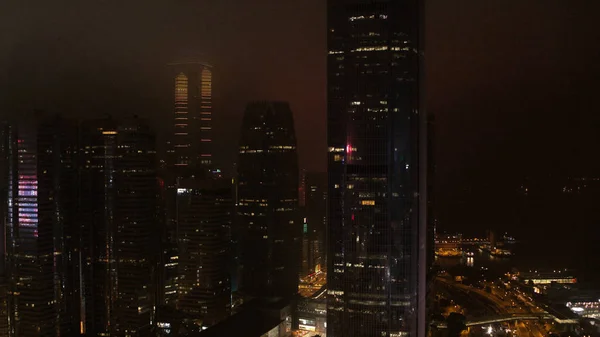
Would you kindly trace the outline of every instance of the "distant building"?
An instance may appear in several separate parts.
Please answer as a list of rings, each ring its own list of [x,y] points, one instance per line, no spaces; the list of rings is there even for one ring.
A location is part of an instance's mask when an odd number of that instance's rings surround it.
[[[239,312],[231,316],[224,321],[197,334],[198,337],[212,337],[235,336],[258,337],[284,337],[291,336],[292,310],[292,306],[289,301],[277,298],[263,298],[253,300],[243,305]]]
[[[169,190],[164,174],[158,178],[158,192],[157,201],[158,213],[157,220],[159,224],[159,234],[161,239],[159,240],[160,250],[157,272],[157,306],[169,306],[174,310],[177,303],[177,293],[179,276],[178,271],[179,256],[177,246],[177,229],[175,225],[175,204],[176,200],[170,200],[173,193],[169,193],[175,190],[174,184]],[[171,221],[167,216],[168,209],[173,212]],[[168,222],[172,226],[167,226]]]
[[[82,161],[80,190],[81,196],[80,210],[81,214],[82,261],[86,261],[82,268],[82,296],[81,333],[92,335],[132,336],[149,327],[154,314],[155,292],[155,269],[159,253],[157,236],[159,227],[157,200],[159,189],[155,144],[155,136],[144,120],[135,117],[116,121],[110,118],[86,121],[82,126],[81,138],[82,150]]]
[[[5,175],[7,187],[6,224],[8,294],[8,309],[10,336],[42,336],[67,335],[77,332],[79,306],[75,305],[78,297],[78,281],[76,277],[80,263],[74,245],[79,226],[76,222],[77,203],[76,144],[77,134],[75,125],[59,117],[48,116],[42,113],[35,113],[9,125],[4,134],[7,170]]]
[[[520,281],[526,284],[541,285],[549,285],[553,283],[560,284],[573,284],[577,283],[577,279],[567,271],[559,270],[545,271],[523,271],[518,273],[517,276]]]
[[[309,331],[319,334],[326,335],[327,317],[327,304],[325,298],[320,299],[304,298],[298,301],[296,315],[297,322],[295,322],[300,330]]]
[[[308,273],[312,273],[326,269],[326,247],[327,209],[327,173],[323,172],[309,172],[306,176],[306,205],[305,207],[306,221],[303,225],[303,233],[306,237],[308,242]]]
[[[301,207],[305,207],[306,199],[306,184],[307,174],[306,169],[301,169],[300,173],[299,190],[299,206]]]
[[[180,178],[177,183],[177,211],[176,216],[178,227],[178,249],[179,253],[178,266],[178,297],[177,308],[187,316],[197,318],[201,326],[210,326],[228,317],[231,311],[231,281],[229,273],[231,220],[233,211],[232,190],[230,182],[222,178],[205,176],[201,170],[198,175]]]
[[[213,139],[212,104],[212,66],[200,61],[182,61],[169,64],[174,98],[174,108],[172,116],[172,129],[168,138],[166,163],[168,168],[189,166],[194,167],[201,165],[211,166],[212,162],[212,143]]]
[[[435,142],[435,120],[434,115],[430,114],[427,121],[427,164],[428,162],[427,171],[427,198],[428,196],[427,205],[427,266],[430,272],[432,270],[434,259],[435,261],[435,241],[437,220],[436,215],[435,202],[434,197],[435,193],[434,178],[436,175],[435,148],[434,146]]]
[[[159,269],[160,280],[159,305],[177,306],[177,296],[173,290],[178,287],[179,276],[175,273],[177,268],[178,250],[176,212],[176,186],[178,179],[186,175],[189,170],[204,170],[208,172],[213,163],[213,135],[212,77],[213,67],[202,61],[189,59],[173,62],[168,65],[169,69],[173,109],[165,120],[170,127],[167,135],[166,154],[164,158],[164,170],[159,174],[164,183],[162,200],[164,211],[162,222],[161,253]]]
[[[9,303],[8,301],[9,285],[6,278],[2,277],[0,279],[0,337],[7,337],[11,336],[9,326],[10,328],[9,321]]]
[[[238,203],[237,207],[240,244],[240,260],[242,267],[242,289],[245,293],[257,296],[268,296],[273,295],[287,297],[297,293],[300,256],[301,225],[298,210],[298,190],[299,172],[293,116],[288,104],[283,102],[255,102],[248,104],[243,119],[239,149],[238,174]]]

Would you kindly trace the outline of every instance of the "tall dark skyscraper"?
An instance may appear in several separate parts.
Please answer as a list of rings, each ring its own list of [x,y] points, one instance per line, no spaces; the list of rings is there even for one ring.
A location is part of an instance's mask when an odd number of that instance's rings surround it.
[[[425,244],[426,240],[426,121],[424,112],[420,110],[420,46],[422,3],[417,0],[328,0],[328,119],[329,225],[327,336],[332,337],[369,336],[424,336],[424,311],[426,258]]]
[[[300,245],[301,229],[298,211],[298,189],[299,173],[293,115],[288,104],[284,102],[256,102],[248,104],[243,119],[239,151],[238,172],[238,199],[239,235],[241,248],[242,280],[242,290],[249,294],[259,296],[291,296],[297,293],[300,256]]]
[[[427,183],[427,263],[428,271],[432,271],[433,263],[435,259],[435,233],[437,224],[437,220],[435,210],[434,190],[435,186],[433,178],[436,171],[435,156],[434,154],[435,150],[434,146],[435,142],[435,116],[429,113],[427,123]]]
[[[306,176],[305,209],[306,222],[303,231],[303,236],[307,238],[308,244],[308,268],[311,273],[326,269],[324,265],[326,259],[326,255],[325,251],[326,247],[325,243],[326,235],[327,218],[326,214],[327,208],[327,173],[323,172],[308,172]]]
[[[6,223],[9,285],[8,308],[11,336],[47,336],[66,335],[76,332],[78,308],[76,304],[76,270],[79,264],[73,244],[76,227],[76,152],[76,127],[62,119],[47,116],[38,113],[11,125],[6,130],[7,175],[8,179]]]
[[[232,194],[233,190],[230,181],[223,178],[206,176],[201,172],[197,175],[179,179],[177,186],[177,199],[178,249],[179,253],[178,266],[178,300],[177,308],[189,317],[201,320],[203,326],[210,326],[228,317],[231,310],[231,280],[229,275],[230,251],[230,238],[232,214],[233,210]]]
[[[80,185],[81,203],[79,207],[82,215],[82,259],[85,263],[81,285],[83,289],[81,331],[91,335],[132,336],[150,325],[153,314],[154,296],[154,278],[153,271],[159,251],[155,235],[158,233],[157,206],[158,185],[156,167],[155,137],[143,119],[135,117],[117,121],[110,118],[86,122],[82,127],[81,137],[82,153],[81,181]]]
[[[212,124],[212,66],[199,61],[183,61],[169,64],[172,76],[174,104],[172,128],[168,138],[166,163],[168,168],[185,166],[212,165],[212,143],[213,137]]]

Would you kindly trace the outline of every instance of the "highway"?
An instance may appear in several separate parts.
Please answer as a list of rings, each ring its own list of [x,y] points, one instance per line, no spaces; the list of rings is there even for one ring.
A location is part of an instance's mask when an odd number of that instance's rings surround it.
[[[303,297],[313,297],[326,283],[326,273],[322,272],[318,272],[307,276],[303,278],[300,278],[299,289],[298,293]]]
[[[451,279],[438,276],[437,280],[457,289],[461,289],[469,294],[475,295],[472,299],[479,298],[484,299],[494,307],[497,316],[488,318],[478,317],[474,317],[468,318],[467,326],[474,326],[490,324],[494,323],[507,322],[509,327],[517,337],[545,337],[547,333],[536,317],[552,317],[548,313],[541,309],[531,301],[525,297],[515,289],[505,289],[496,285],[492,282],[484,282],[483,285],[488,291],[474,287],[455,282]],[[523,319],[514,318],[523,315]]]

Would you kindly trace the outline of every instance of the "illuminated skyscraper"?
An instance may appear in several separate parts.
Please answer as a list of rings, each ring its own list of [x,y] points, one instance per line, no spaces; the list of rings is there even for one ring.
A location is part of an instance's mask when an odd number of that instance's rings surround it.
[[[37,112],[36,115],[10,125],[6,131],[7,175],[8,181],[6,223],[8,263],[7,267],[9,292],[8,301],[8,312],[11,336],[47,336],[68,335],[76,331],[78,308],[76,304],[77,292],[76,288],[78,261],[75,238],[78,227],[76,223],[76,127],[62,119],[49,117]]]
[[[210,326],[228,317],[231,310],[231,280],[229,275],[230,259],[230,236],[233,207],[232,194],[233,190],[230,181],[216,176],[212,177],[206,176],[202,171],[197,175],[179,179],[177,186],[177,199],[178,249],[179,253],[178,266],[178,297],[177,308],[189,317],[198,319],[205,326]]]
[[[426,117],[420,106],[420,49],[422,0],[328,0],[328,165],[329,179],[328,282],[327,337],[376,336],[425,336],[425,292],[427,224],[426,217]]]
[[[212,66],[199,61],[173,62],[170,66],[173,84],[174,103],[172,131],[169,135],[166,162],[168,168],[189,166],[194,167],[201,165],[212,165],[212,143],[213,139],[212,122]]]
[[[154,282],[153,271],[159,251],[156,236],[158,232],[157,205],[158,184],[156,170],[155,137],[143,120],[134,118],[119,121],[108,119],[89,121],[83,125],[81,134],[82,156],[81,178],[82,248],[83,261],[87,262],[83,269],[81,286],[84,290],[82,298],[81,332],[92,335],[133,336],[151,323],[154,301]]]
[[[162,253],[159,273],[162,278],[159,284],[162,292],[159,296],[160,304],[165,304],[175,308],[177,297],[173,291],[177,286],[177,276],[173,275],[178,254],[177,250],[176,195],[176,183],[189,169],[208,170],[212,165],[213,124],[212,119],[212,67],[206,63],[194,60],[176,62],[169,64],[173,103],[173,109],[167,121],[171,126],[167,139],[166,157],[164,158],[166,170],[161,174],[164,184],[165,221],[161,246]]]
[[[241,289],[247,293],[258,296],[291,296],[297,293],[300,256],[301,227],[298,212],[298,183],[299,173],[293,115],[288,104],[284,102],[256,102],[248,104],[243,119],[239,151],[238,172],[238,204],[239,234],[241,250],[240,257],[242,268]]]

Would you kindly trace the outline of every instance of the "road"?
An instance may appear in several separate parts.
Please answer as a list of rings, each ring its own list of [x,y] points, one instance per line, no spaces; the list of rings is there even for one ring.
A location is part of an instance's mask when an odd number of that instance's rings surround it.
[[[507,290],[502,287],[496,285],[492,282],[484,282],[483,286],[490,291],[485,291],[476,287],[457,283],[450,279],[440,277],[437,279],[451,286],[462,290],[469,293],[479,295],[476,297],[484,298],[495,307],[496,313],[501,315],[506,314],[544,313],[544,310],[539,308],[537,305],[525,297],[515,289],[511,289]],[[516,333],[517,337],[544,337],[546,334],[545,329],[539,325],[538,321],[524,321],[526,320],[508,324]]]
[[[311,297],[318,291],[326,284],[326,273],[322,272],[318,272],[313,274],[312,274],[300,279],[299,288],[299,294],[303,297]]]

